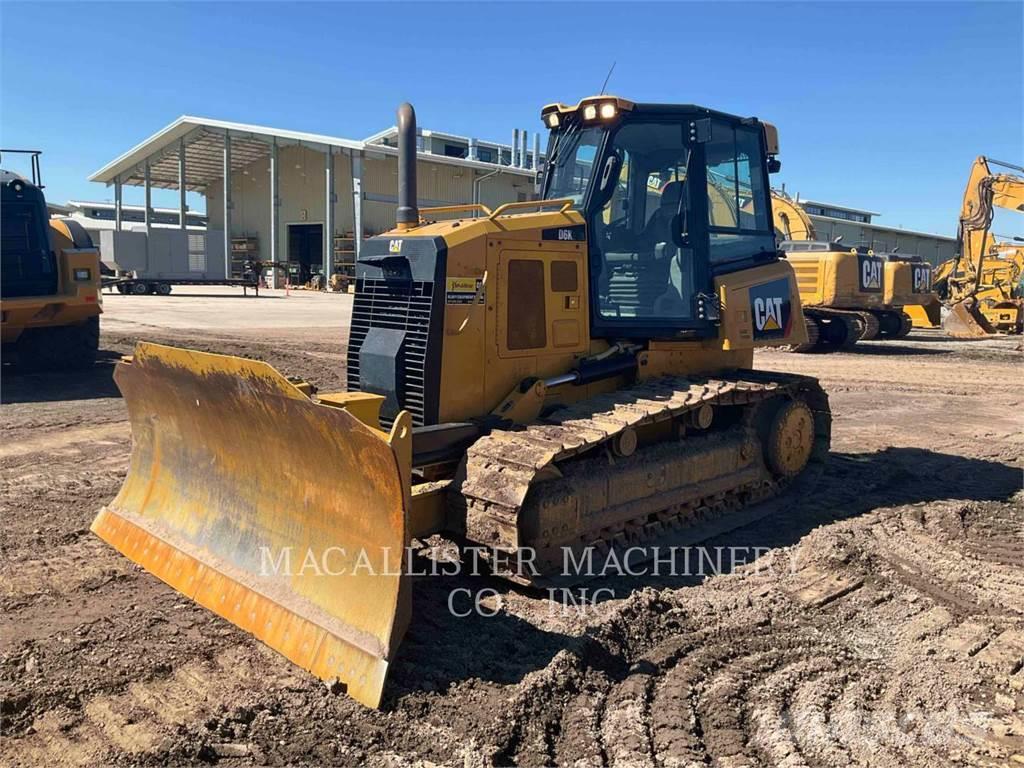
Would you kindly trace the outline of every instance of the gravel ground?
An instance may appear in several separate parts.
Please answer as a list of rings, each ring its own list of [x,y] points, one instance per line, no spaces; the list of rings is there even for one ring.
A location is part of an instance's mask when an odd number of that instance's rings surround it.
[[[3,369],[0,527],[0,765],[270,764],[651,765],[919,766],[1024,764],[1024,511],[1019,340],[955,342],[930,332],[828,356],[758,353],[758,367],[816,375],[829,393],[835,417],[832,459],[814,488],[783,497],[772,515],[707,544],[761,549],[758,560],[720,575],[600,580],[601,600],[580,606],[484,577],[415,578],[413,623],[392,669],[382,711],[369,711],[311,678],[234,627],[183,598],[100,542],[87,531],[96,511],[116,494],[127,468],[130,438],[125,408],[110,377],[114,363],[139,337],[263,359],[330,389],[343,384],[344,339],[324,340],[325,322],[272,335],[254,319],[233,328],[158,328],[144,318],[147,297],[108,298],[102,361],[84,375],[20,375]],[[494,617],[452,618],[447,607],[452,589],[493,587]]]

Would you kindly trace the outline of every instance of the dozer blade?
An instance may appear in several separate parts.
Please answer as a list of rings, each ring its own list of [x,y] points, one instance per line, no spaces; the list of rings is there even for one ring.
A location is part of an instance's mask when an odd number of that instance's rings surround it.
[[[109,544],[180,592],[248,632],[323,680],[341,680],[352,697],[373,708],[379,705],[388,665],[410,621],[410,595],[402,567],[408,541],[409,478],[411,458],[411,420],[402,412],[389,435],[367,425],[344,409],[315,403],[267,363],[140,342],[131,360],[117,366],[115,378],[128,407],[133,437],[129,472],[118,495],[96,517],[91,529]]]
[[[957,338],[981,338],[993,335],[995,331],[977,309],[975,303],[969,299],[952,305],[942,324],[943,330],[950,336]]]

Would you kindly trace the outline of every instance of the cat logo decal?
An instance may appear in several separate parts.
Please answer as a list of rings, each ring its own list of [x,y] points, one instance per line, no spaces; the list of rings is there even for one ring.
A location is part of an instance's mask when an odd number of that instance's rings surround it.
[[[753,339],[783,338],[790,333],[792,321],[792,306],[790,296],[790,282],[787,277],[766,283],[754,286],[749,289],[749,295],[753,326]]]

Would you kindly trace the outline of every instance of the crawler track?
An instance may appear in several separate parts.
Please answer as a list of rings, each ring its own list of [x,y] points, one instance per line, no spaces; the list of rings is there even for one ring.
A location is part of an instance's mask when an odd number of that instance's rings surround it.
[[[813,464],[824,461],[830,442],[831,418],[826,395],[813,378],[756,371],[742,371],[730,376],[710,378],[662,377],[556,411],[541,422],[516,430],[498,430],[476,442],[470,449],[451,498],[465,516],[468,539],[512,552],[524,546],[538,551],[541,565],[560,562],[562,548],[594,547],[601,550],[655,540],[667,531],[714,522],[717,533],[731,511],[776,494],[786,483],[765,468],[753,423],[758,406],[784,399],[800,399],[810,407],[814,420]],[[708,406],[718,410],[735,406],[743,421],[728,431],[695,436],[681,443],[661,440],[616,463],[611,449],[623,433],[683,419]],[[587,495],[581,480],[567,490],[548,490],[544,482],[555,483],[586,457],[593,463],[575,473],[617,476],[636,492],[617,492],[599,485],[589,495],[597,500],[571,498]],[[671,476],[685,476],[685,485],[672,485]]]

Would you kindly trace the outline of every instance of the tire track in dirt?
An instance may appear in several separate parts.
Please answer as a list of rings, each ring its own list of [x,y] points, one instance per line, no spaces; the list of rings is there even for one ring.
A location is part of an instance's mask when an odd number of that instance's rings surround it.
[[[51,765],[101,763],[115,757],[132,759],[149,754],[175,755],[174,742],[181,723],[210,717],[222,709],[232,696],[260,682],[262,675],[260,654],[250,650],[234,647],[216,655],[212,660],[190,660],[169,674],[152,680],[131,682],[122,692],[99,694],[86,699],[77,713],[64,712],[39,718],[28,737],[20,740],[18,754],[10,765]]]
[[[628,661],[628,670],[619,675],[600,674],[598,689],[569,697],[560,712],[560,730],[587,732],[602,748],[587,755],[582,764],[672,765],[934,765],[964,758],[969,765],[995,765],[1024,749],[1024,740],[1013,729],[1012,722],[975,697],[979,689],[1005,689],[1024,661],[1024,632],[1018,631],[1024,586],[999,559],[973,559],[969,565],[988,589],[966,592],[953,602],[926,586],[945,577],[956,579],[967,550],[964,531],[974,529],[973,545],[987,551],[978,530],[1002,532],[1003,525],[950,528],[947,517],[964,514],[960,504],[941,508],[931,525],[921,528],[919,508],[886,510],[811,534],[802,544],[799,570],[744,573],[712,580],[698,590],[680,590],[629,599],[615,616],[575,648],[574,678],[588,675],[590,659],[602,659],[605,641]],[[909,582],[900,575],[904,540],[933,555],[934,569]],[[967,511],[988,519],[1016,521],[1020,505],[993,503]],[[503,750],[517,764],[535,763],[538,753],[520,738]],[[849,533],[886,527],[890,536],[860,536],[852,550]],[[546,702],[563,700],[545,677],[539,693]],[[736,598],[727,612],[708,597]],[[1000,630],[998,648],[978,638]],[[572,740],[564,736],[554,756],[564,755]],[[859,642],[862,627],[871,640]]]
[[[246,763],[403,765],[412,762],[518,765],[1004,765],[1023,753],[1024,645],[1021,497],[1009,498],[1020,487],[1021,439],[1015,423],[1017,352],[1006,345],[940,345],[940,352],[891,359],[871,352],[818,357],[759,353],[758,366],[822,375],[833,393],[839,451],[815,492],[791,497],[777,515],[722,539],[724,543],[768,545],[774,550],[732,575],[701,579],[614,583],[618,597],[591,613],[559,617],[541,595],[499,587],[505,605],[494,620],[453,619],[446,604],[451,587],[496,586],[490,580],[414,580],[414,624],[393,666],[384,712],[368,711],[328,688],[92,540],[87,528],[96,510],[116,493],[127,465],[128,439],[115,425],[126,418],[123,403],[109,392],[109,369],[78,389],[54,380],[21,383],[23,402],[5,403],[1,416],[19,444],[0,460],[2,498],[0,624],[0,764],[11,765]],[[343,382],[343,347],[321,343],[319,333],[289,335],[294,347],[226,334],[199,340],[167,333],[158,340],[257,357],[330,388]],[[94,423],[108,431],[102,443],[80,439]],[[125,335],[108,348],[127,353],[133,340]],[[969,399],[987,382],[984,407]],[[54,400],[31,401],[33,387]]]

